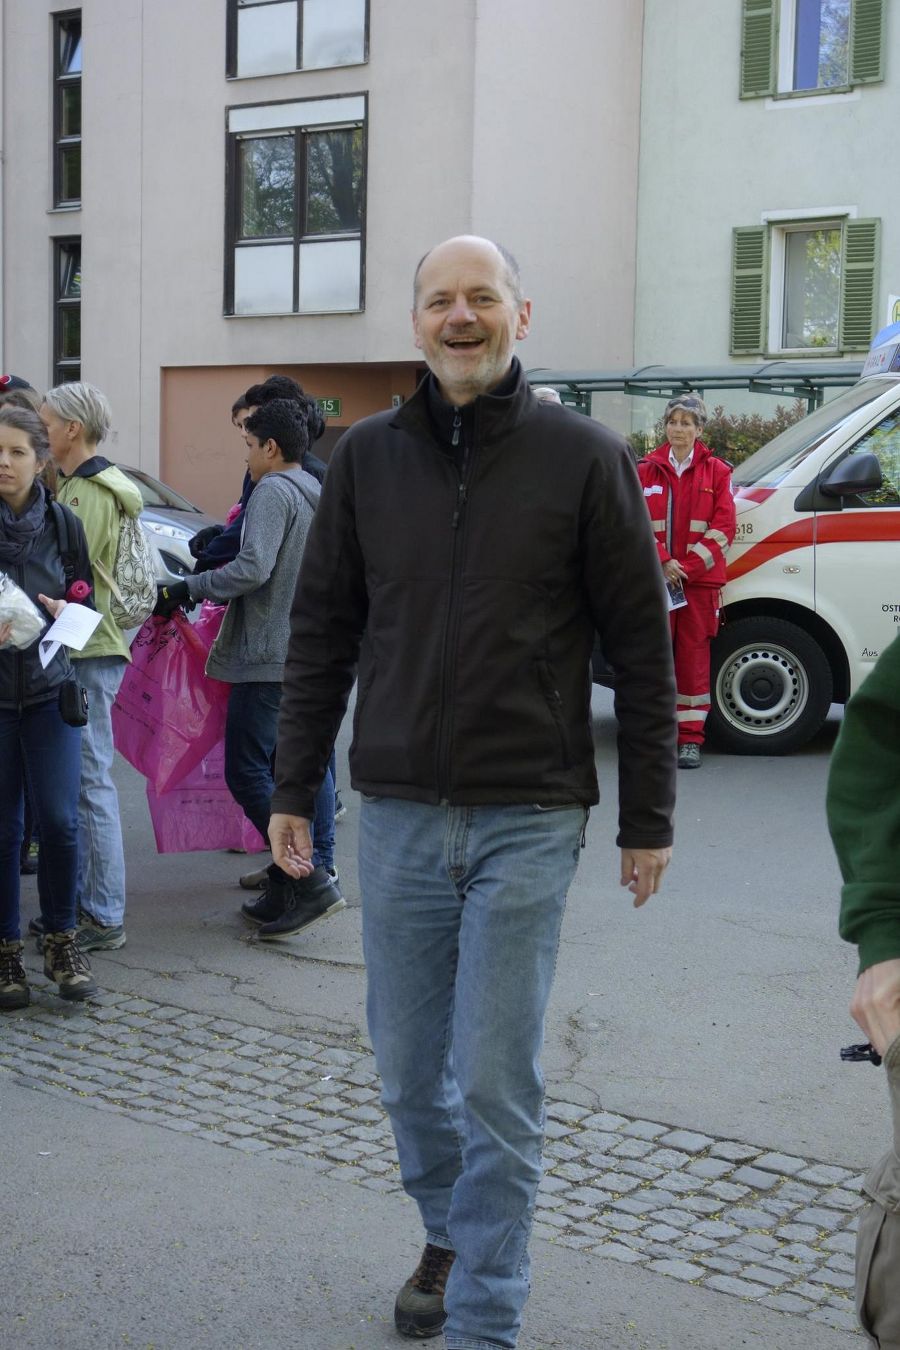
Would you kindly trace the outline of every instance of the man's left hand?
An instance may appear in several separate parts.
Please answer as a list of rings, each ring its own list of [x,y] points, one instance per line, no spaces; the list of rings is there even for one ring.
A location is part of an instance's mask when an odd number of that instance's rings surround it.
[[[629,888],[634,897],[634,907],[640,907],[654,894],[659,890],[663,873],[668,865],[672,854],[671,847],[653,849],[621,849],[621,875],[620,884]]]
[[[268,832],[274,863],[290,876],[301,878],[311,873],[313,869],[312,854],[313,850],[309,819],[284,813],[273,813],[269,822]]]

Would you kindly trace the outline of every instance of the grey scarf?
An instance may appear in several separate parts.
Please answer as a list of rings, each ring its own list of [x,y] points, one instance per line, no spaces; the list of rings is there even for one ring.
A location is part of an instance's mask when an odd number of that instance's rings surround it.
[[[44,528],[46,511],[46,497],[44,485],[36,480],[27,506],[19,516],[15,514],[6,501],[0,499],[0,563],[24,563],[30,556]]]

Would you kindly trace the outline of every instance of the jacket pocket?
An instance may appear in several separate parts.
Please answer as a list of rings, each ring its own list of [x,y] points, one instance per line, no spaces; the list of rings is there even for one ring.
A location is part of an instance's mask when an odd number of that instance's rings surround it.
[[[568,769],[572,766],[571,749],[561,696],[557,687],[550,664],[546,661],[540,661],[535,664],[545,704],[553,721],[558,740],[563,768]]]
[[[358,690],[353,719],[353,734],[355,740],[358,735],[361,719],[366,703],[375,681],[376,671],[376,664],[372,661]]]

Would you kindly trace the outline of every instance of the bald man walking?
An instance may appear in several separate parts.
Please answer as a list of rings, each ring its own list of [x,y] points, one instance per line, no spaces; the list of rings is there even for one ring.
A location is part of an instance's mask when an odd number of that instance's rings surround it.
[[[418,1204],[426,1235],[422,1259],[397,1296],[394,1321],[401,1334],[421,1338],[443,1334],[449,1350],[512,1350],[528,1291],[528,1240],[541,1168],[543,1088],[539,1059],[566,895],[575,872],[590,808],[598,799],[590,714],[590,656],[595,628],[618,678],[620,880],[640,907],[657,889],[670,856],[675,769],[675,699],[667,611],[653,539],[632,457],[624,441],[594,421],[533,397],[513,349],[529,330],[531,311],[512,255],[488,240],[464,235],[431,249],[416,271],[412,330],[431,372],[403,408],[368,418],[349,430],[335,450],[298,582],[282,700],[270,837],[275,863],[298,877],[310,869],[309,819],[359,661],[359,680],[350,768],[353,786],[361,793],[360,864],[369,1025],[406,1191]]]

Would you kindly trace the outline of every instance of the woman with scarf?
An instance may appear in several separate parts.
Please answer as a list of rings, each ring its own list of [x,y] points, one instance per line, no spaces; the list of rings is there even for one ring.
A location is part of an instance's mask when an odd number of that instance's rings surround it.
[[[61,647],[43,669],[37,637],[24,650],[14,645],[14,622],[0,620],[0,1010],[26,1007],[31,997],[22,960],[19,907],[19,862],[23,828],[23,798],[26,777],[42,839],[37,884],[44,927],[44,974],[64,1000],[81,1001],[97,992],[88,960],[75,942],[81,730],[63,719],[69,701],[61,691],[75,679],[66,651]],[[64,607],[66,590],[75,579],[93,585],[84,531],[73,514],[53,504],[39,475],[50,454],[47,436],[38,414],[22,408],[0,407],[0,570],[42,611],[56,618]]]

